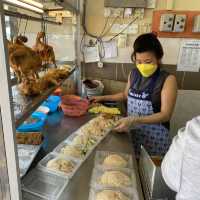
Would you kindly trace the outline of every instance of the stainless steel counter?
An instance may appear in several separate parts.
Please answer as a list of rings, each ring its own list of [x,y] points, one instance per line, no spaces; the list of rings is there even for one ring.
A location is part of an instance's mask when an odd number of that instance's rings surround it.
[[[120,152],[132,154],[135,168],[137,169],[136,161],[134,157],[133,152],[132,146],[129,139],[128,134],[124,134],[110,133],[101,143],[90,156],[82,165],[74,176],[61,196],[60,200],[88,200],[89,194],[89,190],[90,180],[92,172],[94,165],[94,157],[97,150],[107,150],[116,152]],[[53,150],[60,142],[68,137],[71,133],[77,129],[82,125],[92,118],[92,116],[86,116],[78,118],[72,118],[64,117],[60,111],[49,116],[46,127],[44,131],[45,138],[45,142],[43,150],[39,155],[37,161],[46,154]],[[137,178],[137,188],[139,199],[143,200],[143,197],[139,177],[136,170]]]

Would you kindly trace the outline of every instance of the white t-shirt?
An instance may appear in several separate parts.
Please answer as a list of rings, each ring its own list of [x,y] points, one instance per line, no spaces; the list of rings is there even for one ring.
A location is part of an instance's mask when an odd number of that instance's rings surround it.
[[[177,192],[176,200],[200,200],[200,142],[200,115],[187,123],[185,128],[180,129],[177,134],[174,138],[169,150],[163,160],[161,167],[163,177],[167,185],[173,190]]]

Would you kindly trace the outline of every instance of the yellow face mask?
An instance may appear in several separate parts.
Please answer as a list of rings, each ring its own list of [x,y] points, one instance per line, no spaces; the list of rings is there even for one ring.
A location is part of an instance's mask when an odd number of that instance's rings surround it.
[[[138,69],[144,78],[145,77],[150,77],[157,69],[157,64],[138,64],[136,65]]]

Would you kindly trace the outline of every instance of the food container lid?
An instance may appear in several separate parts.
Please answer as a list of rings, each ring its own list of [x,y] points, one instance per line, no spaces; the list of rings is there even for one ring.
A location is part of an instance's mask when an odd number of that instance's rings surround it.
[[[57,200],[60,196],[67,185],[68,184],[68,180],[64,177],[56,176],[58,175],[47,173],[49,172],[42,171],[38,169],[34,169],[25,177],[24,178],[22,182],[22,190],[28,192],[41,198],[50,200],[51,199]]]

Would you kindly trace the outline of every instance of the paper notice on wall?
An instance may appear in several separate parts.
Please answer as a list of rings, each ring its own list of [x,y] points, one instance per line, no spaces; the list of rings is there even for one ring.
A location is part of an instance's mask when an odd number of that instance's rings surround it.
[[[85,47],[84,52],[84,59],[85,63],[89,63],[96,62],[100,61],[99,51],[98,46],[93,46],[95,47]]]
[[[104,54],[105,52],[104,58],[113,58],[118,56],[118,53],[117,44],[115,40],[113,40],[109,42],[105,42],[103,43],[104,49]]]
[[[181,45],[179,55],[177,69],[177,71],[185,71],[198,72],[200,68],[200,40],[184,40]]]

